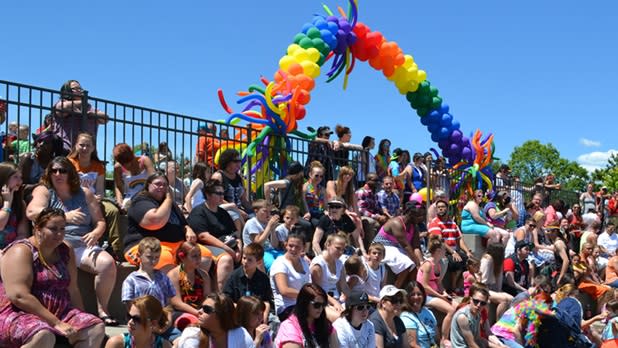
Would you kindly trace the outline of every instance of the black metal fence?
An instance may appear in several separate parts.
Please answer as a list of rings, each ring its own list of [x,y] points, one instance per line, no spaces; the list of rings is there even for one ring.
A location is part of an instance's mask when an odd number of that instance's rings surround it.
[[[180,173],[182,177],[190,175],[192,164],[196,163],[196,153],[200,135],[204,141],[218,143],[226,147],[236,148],[241,152],[254,140],[262,129],[246,126],[228,125],[221,121],[216,121],[118,102],[90,96],[87,91],[60,91],[12,82],[0,80],[0,119],[4,115],[6,120],[2,131],[8,135],[15,132],[10,125],[27,125],[30,133],[36,133],[50,121],[50,117],[67,113],[66,108],[62,110],[58,105],[59,100],[69,100],[69,116],[73,116],[74,122],[81,122],[70,127],[75,133],[93,127],[88,118],[98,118],[96,110],[107,116],[107,122],[94,127],[98,154],[101,159],[106,162],[106,170],[109,174],[113,169],[112,148],[119,143],[126,143],[133,147],[135,153],[149,155],[155,162],[162,157],[158,152],[161,143],[166,143],[173,157],[180,165]],[[288,137],[289,145],[286,152],[281,152],[280,143],[273,139],[265,145],[269,155],[264,162],[263,176],[252,175],[249,170],[244,171],[248,190],[259,197],[262,193],[257,190],[265,180],[278,179],[282,176],[278,169],[282,167],[287,159],[296,160],[305,166],[309,153],[310,140],[297,137]],[[436,175],[436,168],[432,162],[430,190],[441,189],[449,190],[449,197],[455,197],[457,184],[462,172],[455,170],[442,171],[440,175]],[[569,205],[578,200],[578,193],[562,190],[546,192],[546,200],[561,198]],[[361,151],[350,149],[347,158],[331,158],[335,164],[347,164],[358,171]],[[525,201],[529,201],[538,189],[524,184],[507,187],[523,193]],[[210,147],[204,158],[214,168],[213,160],[216,156],[217,147]],[[246,168],[250,169],[259,161],[258,157],[248,157]],[[8,159],[10,145],[6,141],[4,159]],[[205,127],[209,132],[200,134],[198,128]],[[12,156],[18,159],[20,155],[18,151]],[[26,140],[32,141],[29,135]]]

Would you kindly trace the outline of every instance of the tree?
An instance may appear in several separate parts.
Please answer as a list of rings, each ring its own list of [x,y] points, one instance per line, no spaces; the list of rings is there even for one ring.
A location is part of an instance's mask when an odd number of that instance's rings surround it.
[[[606,185],[610,192],[618,191],[618,153],[613,153],[608,160],[608,163],[605,168],[595,170],[592,174],[592,179],[596,182],[601,181],[605,187]]]
[[[560,153],[551,143],[543,144],[536,140],[531,140],[524,142],[520,147],[515,147],[508,162],[513,174],[520,176],[523,183],[533,183],[535,179],[542,178],[552,172],[556,178],[556,182],[561,183],[562,189],[566,190],[581,191],[589,180],[589,176],[587,171],[577,163],[560,157]]]

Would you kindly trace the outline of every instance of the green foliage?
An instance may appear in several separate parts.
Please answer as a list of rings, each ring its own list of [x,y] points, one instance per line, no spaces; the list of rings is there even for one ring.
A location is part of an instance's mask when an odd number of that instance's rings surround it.
[[[592,173],[592,177],[593,181],[598,182],[602,182],[602,186],[603,185],[607,186],[610,192],[618,191],[618,153],[613,153],[608,160],[608,163],[606,167],[602,169],[596,170]]]
[[[582,191],[589,179],[588,173],[585,169],[575,162],[560,157],[560,153],[551,143],[547,144],[543,144],[537,140],[530,140],[525,142],[520,147],[515,147],[508,162],[513,175],[519,175],[522,181],[527,183],[543,177],[550,173],[554,174],[556,178],[556,182],[561,183],[563,190],[567,190]]]

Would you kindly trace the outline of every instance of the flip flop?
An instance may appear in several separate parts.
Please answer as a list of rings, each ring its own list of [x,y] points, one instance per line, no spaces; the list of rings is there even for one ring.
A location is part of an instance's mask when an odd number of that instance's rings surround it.
[[[118,321],[108,315],[104,315],[106,316],[101,316],[100,319],[104,321],[105,326],[109,326],[114,327],[119,325]]]

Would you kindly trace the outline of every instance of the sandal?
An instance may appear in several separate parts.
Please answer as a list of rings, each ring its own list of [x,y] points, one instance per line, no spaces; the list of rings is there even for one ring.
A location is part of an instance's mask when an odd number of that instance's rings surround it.
[[[119,325],[118,321],[108,315],[104,315],[106,316],[101,316],[100,319],[104,321],[105,326],[109,326],[114,327]]]

